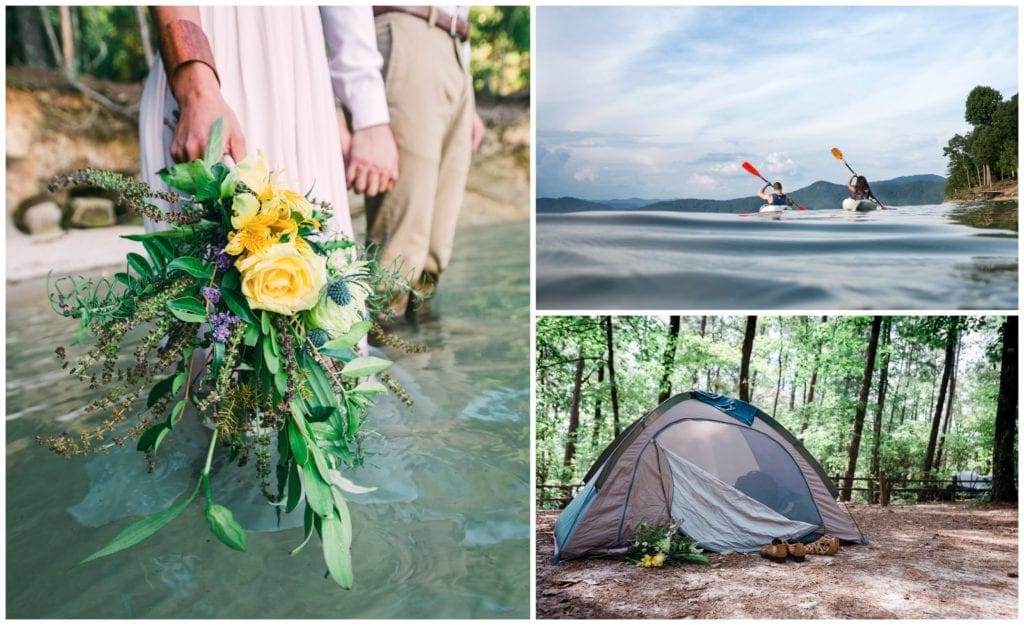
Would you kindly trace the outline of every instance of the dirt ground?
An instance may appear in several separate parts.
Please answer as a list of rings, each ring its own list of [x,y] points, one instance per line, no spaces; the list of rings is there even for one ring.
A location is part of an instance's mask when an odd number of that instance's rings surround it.
[[[548,562],[553,554],[552,528],[558,512],[538,511],[536,613],[538,618],[622,619],[627,618],[824,618],[831,619],[854,618],[986,618],[1015,619],[1018,614],[1018,512],[1016,507],[980,506],[968,502],[893,506],[849,506],[852,514],[871,544],[844,546],[836,556],[808,556],[805,562],[772,563],[756,554],[709,554],[711,566],[688,565],[646,570],[630,565],[620,558],[581,559],[554,566]]]

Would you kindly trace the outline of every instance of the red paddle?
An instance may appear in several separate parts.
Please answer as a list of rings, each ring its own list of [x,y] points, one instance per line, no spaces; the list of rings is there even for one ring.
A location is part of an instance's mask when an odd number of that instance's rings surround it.
[[[760,178],[770,185],[772,183],[765,178],[764,178],[754,166],[749,162],[742,162],[742,167],[749,173],[755,176]],[[808,210],[804,205],[796,204],[798,210]]]

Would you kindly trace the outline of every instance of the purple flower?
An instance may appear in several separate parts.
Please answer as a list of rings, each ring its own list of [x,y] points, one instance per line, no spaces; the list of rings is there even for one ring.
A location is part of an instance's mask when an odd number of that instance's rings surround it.
[[[216,256],[215,261],[217,270],[222,272],[228,270],[234,265],[235,257],[221,250]]]
[[[221,296],[219,289],[212,287],[202,287],[201,291],[204,297],[211,303],[215,305],[220,302]]]
[[[224,343],[230,338],[231,332],[231,326],[242,321],[238,316],[228,313],[215,313],[209,316],[209,320],[212,330],[211,335],[213,339],[218,342]]]

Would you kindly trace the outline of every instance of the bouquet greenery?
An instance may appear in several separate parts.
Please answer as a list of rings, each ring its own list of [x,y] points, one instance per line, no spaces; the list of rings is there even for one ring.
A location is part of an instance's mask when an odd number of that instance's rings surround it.
[[[642,522],[637,526],[634,539],[626,553],[627,562],[640,567],[651,568],[662,567],[666,562],[679,564],[685,562],[708,564],[709,560],[702,554],[702,550],[697,547],[692,539],[679,531],[679,523],[672,523],[652,525]]]
[[[86,562],[135,545],[177,517],[204,489],[206,518],[213,534],[230,549],[246,550],[246,535],[228,508],[215,502],[210,482],[213,454],[218,444],[230,447],[230,460],[244,463],[252,452],[265,496],[289,513],[303,502],[305,539],[295,553],[317,532],[330,576],[344,589],[352,586],[351,519],[342,490],[358,490],[342,472],[361,463],[360,428],[373,397],[390,389],[407,399],[399,386],[385,374],[389,361],[359,354],[359,344],[373,326],[366,308],[382,310],[393,289],[405,286],[351,240],[330,235],[324,230],[330,207],[277,183],[261,153],[230,168],[221,162],[221,121],[213,127],[205,157],[157,172],[173,191],[162,191],[112,172],[85,169],[53,180],[51,190],[70,184],[86,184],[118,192],[124,201],[149,218],[170,223],[170,229],[125,237],[141,243],[146,255],[129,253],[126,269],[110,279],[60,278],[50,288],[50,302],[59,314],[80,319],[83,331],[96,338],[92,349],[76,360],[69,372],[96,387],[110,390],[86,409],[110,414],[101,424],[73,437],[66,433],[40,441],[65,457],[106,449],[133,439],[152,465],[166,436],[175,430],[191,405],[211,431],[206,463],[189,497],[127,526],[109,545],[81,561]],[[136,328],[146,328],[129,367],[119,364],[123,339]],[[277,445],[276,492],[270,489],[272,445]],[[161,211],[150,200],[159,199],[179,206],[177,211]],[[57,355],[69,366],[66,348],[60,347]],[[145,411],[134,410],[146,392]],[[134,412],[138,421],[123,426]]]

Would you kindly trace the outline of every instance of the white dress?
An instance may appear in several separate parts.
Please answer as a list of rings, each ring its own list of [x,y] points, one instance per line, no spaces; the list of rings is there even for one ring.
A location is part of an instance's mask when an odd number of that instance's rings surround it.
[[[320,11],[317,7],[201,6],[201,25],[209,40],[221,82],[221,93],[239,120],[249,154],[262,150],[272,171],[283,171],[279,182],[316,199],[331,202],[334,215],[329,223],[331,231],[352,235],[340,141]],[[140,105],[141,177],[152,185],[165,188],[154,172],[173,163],[170,153],[173,132],[165,121],[173,122],[177,103],[170,90],[161,60],[156,58],[146,82]]]

